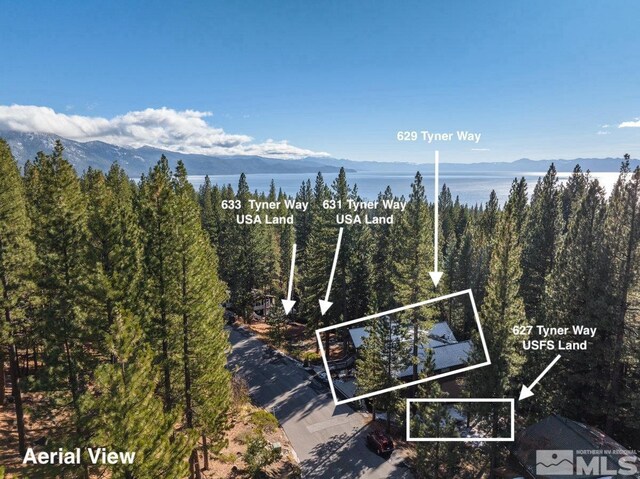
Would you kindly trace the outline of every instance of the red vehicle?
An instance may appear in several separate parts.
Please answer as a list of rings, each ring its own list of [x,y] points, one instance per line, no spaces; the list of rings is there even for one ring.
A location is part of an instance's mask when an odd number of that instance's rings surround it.
[[[389,435],[382,431],[373,431],[367,435],[367,445],[379,455],[391,454],[394,449],[394,445],[393,441]]]

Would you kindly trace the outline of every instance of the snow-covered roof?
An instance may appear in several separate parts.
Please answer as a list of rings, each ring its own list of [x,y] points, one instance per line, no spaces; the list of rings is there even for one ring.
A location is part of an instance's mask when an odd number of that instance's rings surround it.
[[[434,367],[434,371],[439,371],[464,365],[468,359],[472,349],[472,344],[470,340],[456,343],[442,345],[431,349],[433,357]],[[427,357],[425,349],[421,347],[418,352],[418,357],[423,360],[418,366],[419,373],[424,369],[424,359]],[[400,378],[413,375],[413,367],[410,366],[399,374]]]
[[[368,333],[364,327],[354,328],[349,330],[350,337],[353,343],[356,348],[360,348],[365,340],[368,336]]]
[[[457,342],[455,336],[447,322],[438,322],[427,332],[428,342],[426,347],[432,351],[435,371],[461,366],[467,362],[472,349],[472,345],[471,341]],[[368,336],[368,332],[365,327],[361,327],[348,330],[355,348],[361,347],[364,341]],[[398,377],[405,377],[411,375],[413,370],[411,365],[408,368],[400,373]],[[423,360],[427,357],[425,346],[423,345],[419,349],[418,356]],[[419,366],[420,371],[424,368],[423,361]]]
[[[453,343],[457,342],[457,341],[453,332],[446,321],[435,323],[435,325],[428,331],[428,336],[434,340],[438,339],[442,339],[444,343]]]
[[[471,341],[464,341],[433,348],[434,361],[435,363],[434,370],[440,370],[460,366],[466,363],[472,351],[472,345]]]
[[[433,348],[439,346],[451,343],[456,343],[457,341],[453,332],[446,321],[436,323],[427,333],[427,335],[429,342],[429,347]],[[368,332],[365,327],[359,327],[348,330],[355,348],[361,347],[363,342],[368,336]]]

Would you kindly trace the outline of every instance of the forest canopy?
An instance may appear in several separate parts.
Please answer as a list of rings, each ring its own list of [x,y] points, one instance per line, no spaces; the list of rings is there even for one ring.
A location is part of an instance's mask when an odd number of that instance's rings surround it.
[[[331,185],[321,175],[303,182],[295,196],[287,196],[273,181],[268,192],[252,192],[243,173],[236,186],[211,184],[210,178],[195,192],[182,162],[172,171],[164,156],[135,183],[116,162],[107,172],[90,169],[79,175],[65,158],[60,141],[50,153],[41,152],[20,171],[7,143],[0,140],[0,364],[5,365],[11,381],[19,454],[26,453],[29,417],[45,417],[54,424],[46,448],[103,446],[136,451],[144,460],[109,467],[112,477],[199,477],[203,457],[224,447],[231,397],[231,372],[225,369],[229,345],[223,319],[225,308],[243,322],[252,322],[255,301],[265,297],[286,298],[292,247],[297,244],[298,258],[292,296],[297,305],[288,318],[276,306],[267,320],[282,344],[290,320],[303,325],[305,338],[312,339],[317,328],[462,290],[473,290],[494,367],[472,371],[465,380],[464,393],[471,397],[517,397],[521,385],[556,355],[551,351],[523,351],[521,340],[512,333],[519,326],[570,328],[576,324],[595,329],[588,351],[566,351],[555,373],[518,414],[520,424],[530,424],[554,412],[599,427],[628,447],[640,447],[639,305],[640,301],[640,167],[632,171],[625,160],[613,190],[606,193],[595,178],[577,166],[568,181],[560,183],[553,165],[531,190],[524,178],[514,178],[508,199],[501,205],[493,191],[484,204],[464,205],[445,184],[437,198],[428,198],[421,172],[416,173],[409,198],[396,197],[389,187],[379,194],[374,208],[355,211],[360,219],[383,214],[384,204],[406,201],[406,208],[394,212],[394,222],[337,225],[336,214],[354,214],[347,205],[365,202],[343,168]],[[423,309],[404,316],[403,332],[435,319],[448,322],[456,334],[473,339],[475,321],[471,307],[463,302]],[[241,223],[236,218],[255,213],[251,205],[267,202],[276,205],[276,214],[294,219],[274,224]],[[317,303],[325,294],[339,226],[344,229],[331,295],[333,306],[322,316]],[[429,277],[434,256],[433,226],[440,230],[439,255],[444,276],[436,289]],[[364,357],[373,365],[385,347],[383,329],[368,342]],[[373,407],[398,412],[398,395],[382,395]],[[89,477],[98,467],[84,462],[68,469],[74,477]],[[390,383],[381,363],[380,375],[368,377],[368,389]],[[23,393],[38,398],[25,416]],[[434,225],[434,201],[438,201],[440,224]],[[5,402],[4,373],[0,387],[0,404]],[[288,209],[297,202],[306,202],[310,207]],[[440,393],[433,384],[428,393]]]

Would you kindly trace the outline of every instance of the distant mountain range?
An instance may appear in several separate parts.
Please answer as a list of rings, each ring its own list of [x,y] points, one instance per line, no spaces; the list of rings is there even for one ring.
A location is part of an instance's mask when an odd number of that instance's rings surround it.
[[[301,160],[286,160],[274,159],[257,156],[215,156],[179,153],[152,147],[128,148],[99,141],[82,142],[61,138],[65,149],[65,156],[80,173],[90,167],[107,170],[116,159],[131,177],[138,177],[149,170],[160,158],[162,154],[166,155],[171,165],[175,166],[178,160],[182,159],[190,175],[199,175],[238,174],[242,172],[249,173],[299,173],[334,172],[339,170],[339,166],[324,164],[312,158]],[[58,136],[42,133],[27,133],[11,131],[0,131],[0,138],[7,140],[18,163],[22,165],[28,160],[34,158],[38,151],[51,152]]]
[[[424,169],[426,165],[406,162],[391,162],[359,161],[322,157],[311,157],[295,160],[274,159],[257,156],[216,156],[180,153],[147,146],[138,148],[123,147],[99,141],[83,142],[60,138],[64,144],[66,157],[80,173],[90,167],[107,170],[116,159],[131,177],[138,177],[155,164],[162,154],[166,155],[172,167],[182,158],[190,175],[218,175],[246,173],[294,174],[298,173],[335,172],[342,166],[349,172],[401,173],[413,172]],[[570,160],[538,160],[522,159],[511,162],[459,163],[442,163],[440,169],[443,174],[451,173],[462,174],[466,173],[513,172],[520,174],[527,172],[544,172],[553,162],[559,172],[571,172],[576,164],[580,164],[584,170],[590,170],[594,172],[618,172],[622,158],[579,158]],[[57,136],[43,133],[29,133],[10,131],[0,131],[0,137],[7,140],[19,164],[23,165],[27,160],[34,158],[39,151],[51,152]],[[631,166],[640,166],[640,160],[634,159]]]
[[[571,172],[578,163],[584,171],[589,170],[593,172],[619,172],[623,158],[592,158],[533,160],[525,158],[510,162],[445,163],[440,163],[440,172],[444,174],[453,174],[501,172],[513,172],[518,174],[531,173],[541,173],[546,171],[553,162],[558,172]],[[328,158],[316,159],[327,165],[342,166],[361,172],[398,173],[415,172],[419,170],[425,171],[425,165],[431,172],[431,166],[423,164],[398,162],[355,161],[351,160]],[[632,169],[640,165],[640,160],[632,158],[631,163]]]

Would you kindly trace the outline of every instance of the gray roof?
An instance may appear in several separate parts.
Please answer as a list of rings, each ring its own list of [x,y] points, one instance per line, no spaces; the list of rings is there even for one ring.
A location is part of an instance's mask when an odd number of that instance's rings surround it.
[[[364,327],[354,328],[349,330],[350,335],[353,343],[356,348],[360,348],[365,340],[368,336],[368,333]]]
[[[457,343],[440,345],[432,348],[434,367],[434,371],[438,372],[443,370],[461,366],[466,363],[472,350],[472,344],[470,340]],[[413,367],[410,366],[399,374],[400,378],[409,376],[413,374]],[[423,360],[427,357],[424,347],[421,347],[418,352],[418,357]],[[420,373],[424,368],[424,361],[417,366]]]
[[[516,442],[516,446],[513,452],[515,456],[522,465],[538,479],[547,479],[547,475],[535,475],[538,458],[537,451],[542,450],[579,451],[595,450],[600,451],[624,451],[625,448],[596,428],[556,415],[552,415],[533,425],[519,433]],[[618,457],[626,454],[607,454],[607,460],[608,468],[614,470],[618,468]],[[548,479],[570,479],[590,477],[595,476],[574,475],[554,475]],[[593,458],[589,454],[584,456],[587,463]]]
[[[463,365],[467,362],[472,351],[472,341],[466,341],[435,347],[433,349],[434,360],[435,364],[434,368],[436,371]]]
[[[471,341],[458,342],[447,322],[438,322],[427,332],[428,340],[426,347],[433,351],[434,371],[440,371],[449,368],[459,367],[466,363],[472,350],[472,345]],[[349,330],[350,335],[353,343],[356,348],[360,347],[369,334],[365,327],[354,328]],[[405,377],[411,375],[413,370],[411,365],[408,368],[400,373],[398,377]],[[427,356],[425,346],[421,346],[418,353],[419,357],[424,360]],[[419,366],[419,371],[423,371],[424,365],[422,362]]]
[[[456,343],[457,341],[454,334],[448,324],[449,323],[443,321],[435,324],[433,326],[427,333],[429,341],[429,347],[435,347],[450,343]],[[348,330],[355,348],[361,347],[364,340],[369,334],[365,327],[359,327]]]
[[[428,332],[428,336],[431,338],[440,339],[446,343],[457,342],[457,341],[453,332],[446,321],[436,323]]]
[[[351,379],[347,380],[334,379],[333,383],[336,390],[337,390],[346,398],[350,398],[355,396],[357,388],[355,380]]]

